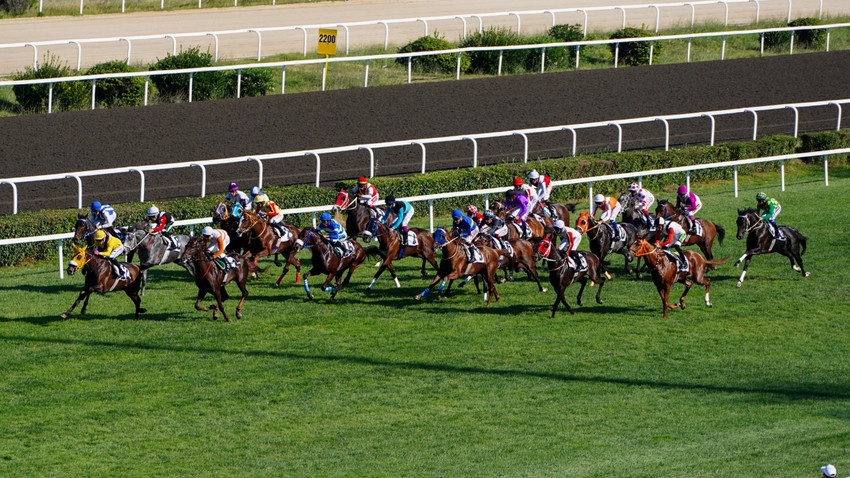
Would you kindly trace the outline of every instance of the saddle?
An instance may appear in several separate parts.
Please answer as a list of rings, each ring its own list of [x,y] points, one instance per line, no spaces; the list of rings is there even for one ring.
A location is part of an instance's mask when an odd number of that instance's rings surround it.
[[[161,234],[161,238],[164,244],[168,250],[179,250],[180,248],[179,241],[173,236],[169,235]]]
[[[670,250],[664,250],[664,252],[668,257],[671,261],[677,265],[677,272],[689,272],[689,265],[687,259],[684,257],[679,257],[678,253],[674,252]]]
[[[689,224],[688,233],[692,235],[699,236],[703,236],[702,226],[698,220],[691,221],[690,218],[685,217],[685,221]]]
[[[530,236],[530,227],[526,224],[524,228],[521,222],[516,221],[511,222],[515,228],[522,239],[528,239]]]
[[[586,272],[588,269],[587,261],[583,253],[578,252],[573,253],[568,253],[567,256],[568,263],[568,267],[578,272]],[[578,263],[574,260],[573,256],[578,257]]]
[[[620,226],[615,224],[607,223],[606,224],[610,229],[612,233],[612,237],[614,238],[615,242],[622,242],[626,240],[626,235],[625,230]]]
[[[560,218],[555,207],[551,204],[547,202],[548,203],[545,203],[543,208],[544,212],[548,212],[549,213],[549,217],[554,221],[554,220],[561,219]]]
[[[290,229],[282,225],[279,227],[273,225],[273,230],[275,235],[278,239],[276,243],[278,245],[283,242],[289,241],[294,237]]]
[[[354,250],[354,245],[347,239],[342,241],[332,246],[335,253],[341,256],[339,257],[342,259],[346,258],[353,254]]]
[[[419,245],[417,236],[415,232],[411,230],[409,230],[406,237],[404,237],[401,231],[396,230],[396,234],[400,241],[402,246],[407,247],[415,247]]]
[[[228,273],[239,265],[239,262],[234,258],[227,255],[223,255],[215,259],[214,262],[226,275]]]
[[[773,224],[766,220],[768,226],[768,230],[772,237],[778,242],[785,241],[786,239],[779,226],[774,227]]]
[[[505,250],[512,257],[514,253],[513,248],[510,242],[506,240],[493,235],[491,235],[492,240],[494,245],[496,249],[500,249]]]
[[[466,247],[467,257],[468,263],[484,263],[484,258],[483,253],[476,247],[472,245]]]

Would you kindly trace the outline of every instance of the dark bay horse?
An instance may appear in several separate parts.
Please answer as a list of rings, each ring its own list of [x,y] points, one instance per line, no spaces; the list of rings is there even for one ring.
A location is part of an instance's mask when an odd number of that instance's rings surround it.
[[[74,232],[73,243],[79,243],[84,239],[86,240],[86,244],[91,248],[94,244],[94,239],[93,235],[97,230],[96,226],[88,219],[88,215],[84,213],[80,213],[74,227]]]
[[[241,204],[221,201],[217,205],[214,209],[212,216],[213,226],[221,229],[227,232],[230,239],[230,243],[227,247],[227,251],[240,253],[247,249],[246,239],[238,235],[237,231],[242,214],[244,210]]]
[[[243,238],[247,247],[244,257],[248,259],[274,255],[274,264],[279,267],[283,265],[279,260],[280,255],[286,257],[287,261],[275,285],[279,286],[282,279],[288,272],[291,265],[296,267],[296,283],[300,281],[301,269],[301,263],[291,252],[301,231],[298,227],[284,223],[280,224],[289,233],[282,239],[271,225],[256,212],[245,209],[242,214],[237,229],[237,234]]]
[[[570,224],[570,213],[575,211],[575,204],[566,204],[550,203],[550,205],[557,215],[557,219],[563,220],[565,224]],[[550,218],[544,214],[544,206],[539,202],[533,207],[532,213],[549,220],[546,222],[551,222],[551,218]]]
[[[637,237],[637,233],[636,229],[632,224],[624,223],[620,223],[617,225],[625,231],[626,239],[622,241],[615,237],[612,228],[606,223],[598,222],[585,211],[581,211],[576,221],[576,228],[588,237],[590,241],[590,249],[599,259],[602,264],[602,271],[607,279],[612,280],[605,267],[605,258],[612,253],[617,253],[625,256],[625,270],[628,275],[632,273],[630,265],[631,260],[627,255],[628,249],[635,241]]]
[[[499,264],[500,256],[503,251],[496,250],[485,246],[475,246],[482,252],[484,263],[468,262],[467,255],[454,232],[447,233],[444,228],[440,227],[433,233],[433,251],[442,250],[442,256],[437,274],[432,283],[419,294],[415,296],[416,301],[422,299],[437,283],[441,282],[437,297],[439,301],[442,297],[442,290],[448,280],[449,286],[444,295],[449,295],[452,281],[467,276],[476,276],[476,285],[479,275],[484,283],[484,299],[489,307],[493,296],[499,302],[499,296],[495,286],[495,280]]]
[[[181,257],[191,239],[189,235],[170,234],[178,243],[179,249],[170,249],[161,233],[152,231],[154,224],[141,223],[139,228],[132,226],[126,230],[124,246],[127,251],[127,259],[131,262],[133,253],[138,252],[142,274],[140,295],[145,296],[147,277],[147,271],[150,267],[175,262]]]
[[[557,249],[548,237],[539,242],[534,259],[542,259],[550,262],[549,271],[549,280],[557,294],[552,309],[552,319],[554,317],[560,302],[564,305],[571,314],[576,314],[565,299],[564,294],[566,288],[573,283],[579,282],[581,286],[577,296],[577,305],[582,306],[582,295],[589,279],[594,283],[599,285],[596,296],[596,302],[602,305],[601,294],[605,281],[600,259],[595,254],[585,251],[576,251],[584,257],[588,267],[586,271],[578,271],[570,267],[566,255]]]
[[[629,192],[630,191],[625,191],[619,196],[618,201],[623,208],[621,218],[623,222],[631,224],[639,229],[642,227],[650,234],[655,234],[655,221],[656,215],[650,211],[649,216],[649,224],[644,223],[642,214],[634,208],[634,200]]]
[[[310,291],[308,279],[311,275],[317,275],[328,274],[322,286],[323,290],[331,291],[330,299],[333,301],[338,292],[348,284],[353,273],[365,260],[367,256],[366,250],[358,243],[354,241],[349,241],[354,248],[353,252],[347,256],[343,257],[333,250],[331,246],[319,232],[311,227],[302,229],[290,255],[295,255],[303,248],[310,248],[312,256],[312,269],[303,276],[305,290],[309,299],[313,299],[314,295]],[[340,279],[347,270],[346,278],[340,283]],[[377,255],[377,249],[373,245],[372,253]],[[335,284],[330,286],[331,281],[335,278]]]
[[[499,269],[504,269],[505,273],[505,281],[510,273],[510,281],[513,281],[513,273],[523,269],[527,273],[529,280],[537,284],[540,292],[547,292],[540,282],[534,257],[535,248],[530,241],[522,239],[504,239],[503,241],[509,243],[510,247],[510,254],[506,248],[497,245],[490,234],[479,234],[476,238],[477,243],[491,248],[504,250],[503,259],[499,265]]]
[[[506,212],[504,202],[497,200],[491,204],[491,209],[495,215],[505,220],[508,228],[508,239],[522,239],[521,234],[517,227],[519,223],[506,218]],[[536,219],[533,215],[529,214],[526,219],[526,223],[530,231],[529,239],[542,239],[545,235],[545,224]]]
[[[236,308],[236,319],[242,319],[241,309],[248,294],[246,284],[248,279],[251,275],[262,271],[251,261],[245,259],[235,252],[227,255],[235,261],[236,266],[227,272],[223,271],[208,254],[202,238],[192,238],[179,262],[195,280],[198,292],[195,309],[201,311],[213,311],[213,321],[218,318],[219,309],[227,322],[231,321],[224,308],[223,304],[229,297],[225,287],[235,280],[242,294],[241,298]],[[213,294],[217,304],[212,304],[208,307],[201,306],[201,302],[207,294]]]
[[[385,213],[385,209],[380,207],[373,210],[367,206],[361,204],[356,195],[349,190],[344,189],[338,194],[331,212],[335,215],[341,212],[346,212],[346,219],[345,228],[349,237],[353,238],[358,236],[365,228],[371,218],[380,219]]]
[[[710,280],[705,274],[707,267],[720,265],[728,261],[728,257],[721,260],[706,260],[697,252],[690,250],[683,251],[688,262],[689,271],[678,271],[677,266],[662,250],[643,239],[639,239],[629,249],[629,255],[644,257],[650,268],[651,274],[662,301],[663,307],[663,318],[667,318],[667,308],[674,309],[678,307],[685,309],[684,299],[694,283],[705,285],[705,303],[708,308],[712,307],[709,296]],[[679,300],[679,304],[669,304],[669,298],[672,285],[677,282],[684,284],[686,288]]]
[[[428,275],[425,269],[426,262],[431,264],[436,271],[440,268],[434,257],[433,242],[433,236],[427,229],[417,228],[408,228],[416,235],[417,241],[416,246],[406,245],[399,255],[401,245],[399,234],[396,230],[392,230],[376,218],[371,218],[360,236],[366,243],[374,239],[379,243],[378,249],[382,258],[381,265],[366,290],[371,290],[376,281],[385,270],[389,270],[397,288],[401,287],[392,261],[408,257],[417,257],[422,259],[421,273],[424,277]]]
[[[755,209],[750,208],[743,210],[738,210],[737,227],[737,232],[736,236],[738,240],[743,239],[745,233],[747,233],[745,252],[734,265],[738,268],[741,262],[745,261],[744,268],[736,286],[741,287],[748,269],[752,256],[774,252],[779,253],[789,258],[792,267],[795,271],[799,271],[805,278],[811,274],[803,269],[802,255],[806,252],[807,238],[795,228],[787,226],[778,226],[784,235],[785,241],[774,240],[769,230],[767,222],[763,220]]]
[[[684,246],[697,245],[708,260],[713,260],[712,247],[716,238],[718,243],[722,243],[725,236],[725,231],[723,227],[705,219],[699,218],[695,218],[702,228],[702,235],[690,235],[689,220],[682,211],[677,211],[669,201],[663,199],[658,202],[655,211],[656,216],[677,222],[683,227],[688,234],[682,244]]]
[[[139,306],[141,301],[138,293],[140,285],[141,272],[137,265],[130,263],[121,263],[129,271],[129,278],[125,280],[114,277],[112,273],[112,266],[110,261],[93,254],[87,245],[80,247],[73,245],[75,253],[67,268],[67,274],[72,275],[80,268],[85,276],[85,284],[74,304],[65,312],[59,315],[63,318],[67,318],[80,302],[84,300],[81,314],[86,314],[88,302],[92,292],[103,293],[114,291],[123,290],[135,305],[135,312],[134,319],[138,319],[139,314],[147,311]]]

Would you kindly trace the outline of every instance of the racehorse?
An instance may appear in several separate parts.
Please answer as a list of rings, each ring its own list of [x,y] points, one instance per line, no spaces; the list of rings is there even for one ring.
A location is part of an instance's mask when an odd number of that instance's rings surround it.
[[[366,290],[371,290],[376,281],[385,270],[389,270],[398,289],[401,287],[393,265],[393,261],[407,257],[417,257],[422,259],[421,274],[427,276],[425,269],[426,262],[430,263],[436,270],[440,269],[434,257],[434,251],[432,247],[433,237],[427,229],[417,228],[408,229],[416,235],[417,245],[406,245],[400,255],[401,242],[399,234],[396,230],[392,230],[376,218],[371,218],[360,236],[366,243],[374,239],[379,243],[379,253],[383,259],[379,268]]]
[[[505,278],[502,282],[506,280],[513,281],[513,273],[521,268],[526,271],[529,279],[537,284],[540,292],[545,292],[548,290],[541,285],[538,274],[534,257],[534,246],[530,241],[522,239],[502,239],[510,245],[510,254],[506,248],[497,246],[491,235],[487,234],[479,234],[476,238],[476,242],[483,245],[491,248],[504,250],[507,253],[503,255],[504,260],[500,261],[499,268],[505,270]],[[510,279],[507,278],[510,273]]]
[[[356,237],[363,231],[371,218],[381,219],[385,212],[384,208],[377,208],[373,209],[360,203],[357,196],[350,191],[343,189],[337,196],[335,203],[332,209],[332,214],[336,215],[343,211],[347,214],[345,228],[349,237]]]
[[[73,242],[78,243],[84,239],[85,239],[88,246],[91,247],[94,245],[94,239],[93,234],[97,231],[97,227],[88,219],[88,215],[84,213],[80,213],[74,227],[74,233]]]
[[[607,279],[611,280],[610,275],[605,268],[605,259],[608,254],[615,253],[622,254],[625,258],[625,270],[627,274],[631,274],[630,264],[631,260],[627,255],[628,249],[635,241],[637,237],[637,233],[636,229],[632,224],[624,223],[619,223],[618,226],[624,230],[626,236],[625,240],[615,239],[613,229],[606,223],[598,222],[586,211],[581,211],[576,221],[576,228],[588,237],[590,241],[590,249],[599,259],[602,265],[602,270]]]
[[[258,258],[274,254],[274,264],[279,267],[283,265],[278,258],[280,254],[287,258],[287,262],[275,284],[279,286],[282,279],[288,272],[291,265],[296,267],[296,283],[300,281],[301,269],[301,263],[291,252],[301,231],[298,227],[287,224],[281,224],[288,234],[282,239],[257,212],[246,210],[242,213],[237,230],[237,235],[243,237],[247,246],[247,250],[244,255],[245,259]]]
[[[179,246],[179,249],[170,249],[166,239],[158,232],[152,232],[154,224],[144,224],[140,227],[132,226],[126,230],[124,246],[127,251],[127,260],[131,262],[134,251],[138,251],[142,276],[141,281],[141,295],[145,296],[147,277],[147,268],[177,261],[183,254],[186,246],[192,238],[187,235],[171,234]]]
[[[522,239],[521,234],[517,228],[518,222],[512,221],[506,218],[506,212],[504,202],[497,200],[491,204],[491,209],[495,215],[505,220],[508,227],[508,239]],[[536,219],[533,215],[529,214],[526,219],[526,223],[530,231],[529,239],[537,238],[541,239],[545,236],[544,228],[545,224]],[[544,218],[544,222],[548,219]]]
[[[651,270],[651,275],[662,300],[663,308],[663,318],[667,318],[667,308],[674,309],[678,307],[685,309],[684,299],[694,283],[706,286],[705,303],[708,308],[712,307],[709,296],[710,280],[705,274],[707,267],[720,265],[728,261],[728,257],[721,260],[706,260],[699,253],[689,250],[684,250],[685,257],[688,262],[688,271],[679,271],[675,262],[668,257],[662,250],[644,239],[639,239],[629,248],[629,254],[633,256],[644,257]],[[685,289],[677,304],[669,305],[669,298],[672,285],[677,282],[684,284]],[[689,275],[693,280],[689,279]]]
[[[570,213],[575,211],[575,204],[569,204],[549,203],[552,208],[558,216],[557,219],[563,220],[566,224],[570,224]],[[541,202],[537,202],[531,212],[536,215],[550,221],[554,219],[548,216],[544,213],[544,208]]]
[[[544,238],[539,244],[534,254],[534,260],[544,259],[551,262],[549,269],[549,279],[557,294],[552,310],[553,319],[560,303],[563,303],[569,312],[574,315],[574,311],[565,300],[564,293],[566,288],[573,283],[580,282],[581,286],[577,296],[577,305],[583,306],[581,297],[589,279],[594,283],[599,285],[596,296],[596,302],[602,305],[601,292],[605,282],[605,277],[601,274],[603,270],[601,261],[595,254],[585,251],[576,251],[585,258],[587,265],[587,271],[578,271],[570,266],[566,255],[561,253],[554,245],[549,238]]]
[[[195,280],[196,285],[199,290],[194,309],[201,311],[213,311],[213,320],[218,319],[218,313],[220,309],[227,323],[231,321],[224,308],[223,304],[229,297],[225,287],[231,282],[235,280],[242,294],[241,298],[236,308],[236,319],[242,319],[241,309],[248,294],[246,286],[248,277],[264,270],[257,267],[252,261],[246,260],[237,253],[228,254],[235,262],[236,266],[230,270],[226,272],[219,267],[208,253],[201,238],[192,238],[186,247],[184,253],[179,262]],[[214,296],[217,304],[212,304],[208,307],[201,307],[201,302],[208,293]]]
[[[796,228],[785,226],[778,226],[785,237],[784,241],[774,240],[769,230],[767,222],[763,220],[755,209],[749,208],[744,210],[738,210],[737,227],[737,232],[736,236],[738,240],[743,239],[744,233],[747,232],[746,251],[734,265],[738,268],[741,262],[745,261],[744,268],[736,286],[741,287],[748,269],[752,256],[773,252],[777,252],[789,258],[792,267],[795,271],[799,271],[805,278],[811,274],[803,269],[802,255],[806,252],[807,237],[803,236]]]
[[[676,211],[674,206],[666,200],[661,199],[656,207],[655,213],[657,217],[661,217],[678,222],[688,234],[682,244],[683,246],[687,246],[696,244],[708,260],[713,260],[712,247],[716,237],[721,244],[725,236],[725,231],[723,227],[705,219],[699,218],[695,218],[702,228],[702,235],[692,235],[688,232],[690,226],[689,221],[682,211]]]
[[[327,277],[321,288],[331,292],[330,299],[333,300],[339,291],[348,284],[353,272],[365,261],[367,254],[366,250],[358,243],[354,241],[348,241],[354,248],[353,252],[344,257],[334,250],[317,231],[311,227],[302,229],[290,254],[294,256],[303,248],[310,248],[312,256],[312,269],[303,276],[305,290],[309,299],[313,299],[314,295],[310,291],[308,279],[311,275],[327,274]],[[346,278],[340,283],[340,279],[347,270]],[[370,251],[377,255],[377,248],[373,247]],[[337,282],[331,287],[330,285],[332,278]]]
[[[447,232],[443,227],[439,227],[433,234],[433,243],[432,247],[434,251],[442,250],[442,256],[437,274],[433,282],[414,298],[419,301],[433,286],[442,281],[438,291],[437,299],[441,300],[444,285],[449,281],[449,286],[444,295],[449,295],[452,282],[456,279],[466,276],[475,276],[477,288],[479,274],[484,283],[484,299],[489,307],[492,297],[499,301],[499,296],[495,286],[495,280],[502,251],[484,246],[476,246],[483,255],[483,262],[469,262],[463,247],[458,243],[459,237]]]
[[[642,215],[634,207],[634,200],[628,190],[619,195],[618,202],[623,207],[621,218],[623,222],[631,224],[639,230],[642,226],[649,235],[655,232],[655,224],[656,214],[649,212],[649,224],[644,223]]]
[[[124,290],[127,295],[133,302],[135,306],[135,312],[134,319],[138,319],[139,314],[147,311],[139,306],[141,301],[139,295],[140,279],[141,275],[139,267],[130,263],[121,263],[127,269],[129,278],[123,280],[112,275],[112,265],[109,260],[93,254],[91,250],[86,246],[79,247],[74,244],[75,253],[67,268],[67,273],[72,276],[78,269],[82,269],[85,279],[85,284],[74,304],[65,312],[59,315],[64,319],[68,317],[80,302],[84,301],[80,314],[86,314],[89,299],[92,292],[103,293],[120,290]]]
[[[230,240],[230,242],[226,248],[227,252],[235,252],[240,253],[247,248],[246,239],[240,236],[236,233],[244,208],[239,202],[231,203],[220,201],[214,209],[212,217],[213,226],[221,229],[227,232]]]

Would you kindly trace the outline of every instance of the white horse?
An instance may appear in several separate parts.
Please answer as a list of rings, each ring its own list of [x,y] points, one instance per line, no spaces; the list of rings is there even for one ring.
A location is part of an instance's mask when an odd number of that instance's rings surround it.
[[[177,261],[183,254],[187,245],[191,239],[189,235],[171,234],[178,248],[174,249],[160,232],[152,232],[154,224],[149,224],[142,228],[132,227],[127,229],[124,245],[128,252],[138,251],[142,273],[141,295],[145,294],[147,278],[147,268]]]

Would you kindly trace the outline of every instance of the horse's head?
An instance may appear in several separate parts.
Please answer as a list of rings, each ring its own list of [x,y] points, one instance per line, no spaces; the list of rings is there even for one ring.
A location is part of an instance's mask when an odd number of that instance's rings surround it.
[[[639,257],[647,255],[656,251],[658,249],[645,239],[639,238],[631,245],[625,255],[627,261],[632,261],[635,257]]]
[[[75,223],[74,230],[74,234],[73,241],[78,242],[87,237],[89,233],[94,231],[95,229],[94,225],[89,221],[87,214],[83,213],[78,214],[78,218]]]
[[[618,203],[622,205],[623,208],[630,208],[633,202],[633,198],[628,190],[621,193],[618,199]]]
[[[497,215],[504,216],[505,206],[504,201],[500,200],[496,200],[491,203],[491,205],[490,209]]]
[[[377,237],[379,234],[379,226],[380,222],[375,218],[370,218],[363,231],[361,231],[360,235],[365,242],[370,242],[373,237]]]
[[[191,276],[196,276],[196,263],[203,260],[208,260],[206,256],[206,249],[202,238],[194,237],[189,240],[189,241],[185,248],[183,255],[178,258],[177,262],[186,269]]]
[[[293,252],[296,253],[300,252],[304,247],[310,247],[315,244],[319,236],[317,232],[311,227],[307,227],[302,229],[295,242],[293,246]]]
[[[432,247],[435,252],[445,246],[448,242],[448,233],[444,227],[440,226],[434,231],[433,236],[433,242]]]
[[[589,230],[591,226],[590,223],[591,219],[587,211],[581,211],[575,223],[576,227],[580,232],[585,233]]]
[[[242,210],[236,221],[235,228],[237,235],[241,236],[253,229],[260,219],[258,214],[252,212],[247,210]]]
[[[761,218],[758,216],[757,211],[751,208],[748,208],[743,210],[738,209],[738,216],[736,221],[737,229],[736,238],[739,240],[743,239],[745,233],[749,231],[756,226]]]
[[[538,245],[535,249],[533,256],[533,260],[536,262],[544,258],[549,258],[550,255],[554,247],[554,245],[549,238],[545,238],[540,241]]]
[[[86,264],[91,258],[91,254],[87,254],[87,246],[83,245],[84,246],[79,247],[75,244],[71,244],[74,250],[74,254],[66,270],[69,275],[74,275],[77,269],[83,268]]]
[[[214,209],[212,217],[214,223],[220,223],[225,221],[229,218],[229,214],[226,202],[219,202]]]
[[[656,207],[655,212],[656,216],[661,217],[668,219],[676,214],[675,208],[669,201],[665,199],[660,199]]]

